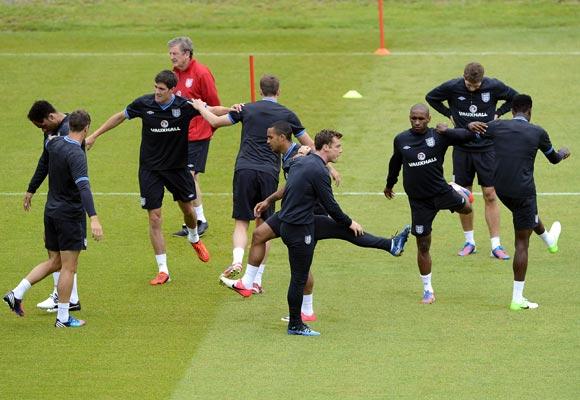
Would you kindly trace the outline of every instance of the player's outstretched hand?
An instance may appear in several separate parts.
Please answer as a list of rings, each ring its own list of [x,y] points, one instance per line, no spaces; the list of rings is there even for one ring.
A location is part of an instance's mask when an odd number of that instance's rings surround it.
[[[93,147],[96,140],[96,137],[93,135],[91,135],[85,138],[85,146],[87,150],[89,150]]]
[[[383,191],[386,198],[390,200],[394,198],[395,194],[395,193],[392,188],[390,188],[386,186]]]
[[[100,241],[103,237],[103,230],[98,218],[96,215],[95,215],[90,218],[90,220],[92,236],[96,241]]]
[[[571,154],[568,148],[564,147],[560,149],[559,148],[558,152],[562,157],[562,159],[564,159],[568,158]]]
[[[436,131],[441,134],[445,134],[448,128],[448,125],[445,123],[438,123],[436,126]]]
[[[262,213],[270,207],[270,202],[267,200],[266,200],[259,202],[254,208],[254,214],[255,218],[260,218]]]
[[[188,103],[190,104],[198,111],[206,107],[206,103],[203,101],[199,99],[193,99]]]
[[[297,155],[303,156],[308,154],[310,153],[312,149],[309,146],[301,145],[297,152]]]
[[[243,103],[239,103],[231,106],[231,110],[239,113],[240,112],[241,112],[245,104]]]
[[[487,128],[487,124],[483,122],[479,121],[473,121],[475,122],[470,122],[468,125],[468,129],[473,132],[475,132],[481,134],[485,134]]]
[[[360,236],[364,234],[364,232],[363,228],[360,224],[353,220],[350,226],[349,227],[354,233],[355,236]]]

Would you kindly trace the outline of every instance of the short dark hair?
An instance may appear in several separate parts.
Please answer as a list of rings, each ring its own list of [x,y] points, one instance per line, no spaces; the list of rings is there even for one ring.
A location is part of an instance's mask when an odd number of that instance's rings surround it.
[[[273,75],[263,75],[260,80],[260,88],[264,96],[274,96],[278,94],[280,83],[279,79]]]
[[[167,70],[163,70],[156,75],[155,79],[155,83],[162,83],[166,85],[168,89],[173,89],[177,84],[177,78],[173,71]]]
[[[90,116],[86,110],[78,109],[80,110],[76,110],[69,114],[68,118],[69,128],[71,132],[80,132],[91,124],[91,120]]]
[[[343,135],[336,131],[324,129],[317,133],[314,140],[315,144],[315,148],[317,151],[321,150],[324,145],[330,145],[334,138],[341,139]]]
[[[279,135],[284,135],[288,141],[292,141],[291,140],[293,129],[293,127],[289,122],[285,121],[278,121],[273,124],[272,124],[271,128]]]
[[[476,62],[471,62],[466,65],[464,71],[464,77],[468,82],[472,82],[474,83],[482,81],[484,76],[484,67],[480,63]]]
[[[48,118],[49,114],[58,112],[57,111],[52,104],[45,100],[39,100],[34,102],[30,109],[28,113],[28,119],[33,122],[41,123],[44,119]]]
[[[524,94],[518,94],[513,98],[512,103],[512,113],[525,113],[531,110],[533,105],[532,99],[530,95]]]

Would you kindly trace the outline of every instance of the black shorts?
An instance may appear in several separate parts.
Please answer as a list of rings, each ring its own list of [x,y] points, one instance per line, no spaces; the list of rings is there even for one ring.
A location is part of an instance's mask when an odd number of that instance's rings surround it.
[[[233,181],[233,206],[232,219],[248,221],[255,219],[253,211],[256,204],[262,201],[276,191],[278,186],[278,179],[265,172],[247,169],[235,170]],[[263,212],[260,219],[266,220],[274,213],[274,205],[270,205],[272,206]]]
[[[210,140],[193,141],[188,142],[188,169],[196,173],[201,173],[205,172],[205,168],[209,150]]]
[[[412,215],[412,226],[411,233],[416,236],[426,236],[430,234],[432,230],[432,223],[439,210],[449,210],[453,212],[460,210],[465,206],[465,199],[451,187],[449,191],[427,199],[417,199],[409,198],[409,202]]]
[[[276,237],[280,237],[280,227],[282,222],[279,218],[278,214],[280,213],[276,212],[268,218],[265,222],[269,226],[276,236]]]
[[[477,174],[478,184],[483,187],[494,187],[495,151],[477,152],[466,152],[458,149],[454,149],[453,154],[453,168],[454,182],[462,186],[472,187],[475,175]]]
[[[189,202],[196,198],[196,191],[193,177],[187,168],[164,170],[151,170],[139,168],[139,180],[142,208],[149,210],[161,208],[164,195],[164,187],[168,189],[173,195],[173,201]]]
[[[517,230],[522,230],[533,229],[537,226],[539,221],[536,198],[535,196],[523,198],[514,198],[502,196],[498,195],[498,196],[502,203],[512,212],[514,229]]]
[[[45,215],[44,218],[44,235],[46,249],[52,251],[75,251],[86,250],[87,241],[86,238],[86,218],[84,217],[77,219],[58,219]]]

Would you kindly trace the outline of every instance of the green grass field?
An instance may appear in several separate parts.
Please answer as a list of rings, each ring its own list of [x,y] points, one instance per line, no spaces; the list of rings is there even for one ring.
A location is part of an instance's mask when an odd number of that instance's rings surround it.
[[[26,318],[16,318],[3,304],[0,314],[0,399],[40,399],[62,397],[100,399],[384,399],[577,399],[580,392],[579,302],[575,295],[579,277],[578,267],[580,171],[577,106],[580,101],[580,4],[575,1],[385,1],[385,20],[389,58],[372,55],[378,44],[376,1],[274,1],[267,3],[235,1],[5,1],[0,4],[0,66],[4,96],[0,113],[2,139],[0,193],[0,290],[11,290],[32,267],[44,259],[42,215],[47,183],[34,198],[32,212],[25,213],[20,204],[42,148],[41,134],[25,117],[33,101],[44,97],[64,112],[83,107],[93,115],[93,130],[140,95],[151,92],[154,74],[170,66],[165,43],[174,36],[191,35],[200,61],[212,68],[223,104],[249,101],[248,54],[256,54],[256,74],[274,73],[282,79],[281,103],[294,110],[312,135],[326,126],[344,132],[344,152],[337,166],[344,181],[335,191],[343,209],[374,234],[391,235],[411,218],[405,195],[388,202],[381,194],[394,135],[408,127],[408,109],[437,84],[460,75],[466,62],[480,60],[488,74],[535,98],[533,121],[547,129],[556,147],[568,145],[573,157],[554,167],[540,154],[535,165],[540,214],[547,225],[559,218],[563,226],[559,253],[551,256],[537,237],[531,239],[526,295],[541,305],[537,311],[515,313],[508,311],[512,285],[511,263],[490,259],[481,196],[475,202],[477,254],[464,260],[454,255],[464,240],[457,216],[442,212],[435,221],[432,254],[437,303],[430,307],[418,305],[422,287],[416,265],[414,239],[401,259],[334,241],[320,242],[314,260],[316,328],[323,333],[319,338],[288,337],[280,318],[287,313],[286,296],[289,274],[285,248],[280,241],[274,243],[264,278],[265,294],[245,299],[216,285],[218,274],[231,262],[231,178],[239,141],[239,127],[221,128],[214,137],[202,185],[210,229],[204,238],[213,258],[202,266],[185,241],[167,236],[180,225],[178,208],[167,198],[164,209],[168,259],[173,281],[162,288],[147,285],[157,270],[148,237],[146,215],[139,205],[137,171],[140,121],[129,121],[100,139],[88,155],[92,189],[106,237],[102,243],[91,243],[79,262],[79,290],[87,327],[73,332],[53,329],[54,316],[34,308],[51,291],[51,277],[35,286],[25,297]],[[513,254],[511,215],[502,207],[502,244]],[[348,101],[341,96],[350,89],[359,90],[364,99]],[[434,113],[433,124],[445,119]],[[449,159],[446,172],[451,179]]]

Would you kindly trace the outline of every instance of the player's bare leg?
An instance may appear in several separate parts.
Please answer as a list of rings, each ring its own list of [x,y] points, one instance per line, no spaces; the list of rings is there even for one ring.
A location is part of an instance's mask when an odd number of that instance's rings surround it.
[[[485,207],[485,217],[489,232],[491,243],[491,256],[501,260],[509,260],[510,256],[505,251],[501,245],[500,238],[500,206],[494,187],[485,187],[481,186]]]
[[[459,256],[465,256],[476,253],[476,246],[474,236],[474,213],[464,214],[460,213],[459,217],[464,234],[465,242],[462,249],[458,253]],[[472,186],[463,186],[471,192],[472,192]]]
[[[529,238],[533,229],[515,230],[515,253],[513,263],[513,270],[514,276],[512,300],[509,308],[514,311],[533,309],[538,308],[538,303],[529,302],[523,295],[528,262],[528,258]]]
[[[434,292],[431,281],[432,261],[430,254],[431,234],[424,236],[416,236],[417,248],[417,262],[423,284],[423,296],[421,302],[423,304],[432,304],[435,300]]]

